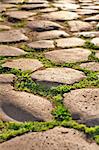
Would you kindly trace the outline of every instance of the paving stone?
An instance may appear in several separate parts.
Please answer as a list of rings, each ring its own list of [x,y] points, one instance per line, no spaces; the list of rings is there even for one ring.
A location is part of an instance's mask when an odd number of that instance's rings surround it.
[[[43,132],[35,132],[26,134],[3,143],[1,143],[0,148],[4,150],[8,149],[9,150],[16,150],[20,149],[29,150],[48,150],[59,150],[61,146],[61,150],[94,150],[99,150],[99,146],[95,143],[88,143],[90,142],[86,141],[86,137],[81,133],[78,131],[74,129],[70,129],[61,127],[56,127],[53,129],[51,129],[47,131]]]
[[[91,41],[91,43],[92,43],[97,46],[99,46],[99,37],[95,37],[97,38],[93,38]]]
[[[31,12],[27,11],[8,11],[10,12],[5,12],[7,13],[5,14],[11,18],[16,19],[20,19],[18,20],[22,19],[26,19],[31,16],[35,15],[36,13]]]
[[[5,9],[14,8],[16,7],[16,5],[10,4],[4,4],[0,3],[0,12],[5,11],[7,10]]]
[[[5,30],[10,30],[12,28],[10,26],[4,25],[0,25],[0,31]]]
[[[46,14],[42,15],[43,18],[56,21],[61,21],[72,20],[76,19],[80,17],[79,15],[76,14],[78,13],[66,11],[56,11],[58,12],[53,12]]]
[[[75,0],[65,0],[67,1],[63,0],[58,0],[60,1],[54,0],[55,3],[68,3],[66,2],[75,4],[76,3]]]
[[[80,89],[74,90],[68,93],[64,94],[64,104],[76,118],[77,115],[79,120],[80,119],[86,123],[86,124],[91,126],[95,125],[99,125],[99,89],[97,88],[90,89],[90,88],[88,89]]]
[[[49,5],[45,3],[41,3],[43,4],[25,4],[21,6],[21,9],[27,10],[31,10],[44,8],[49,7]]]
[[[48,1],[46,0],[37,0],[39,1],[35,0],[29,0],[27,1],[26,2],[26,3],[31,4],[37,4],[48,3]]]
[[[13,4],[18,4],[23,3],[23,0],[3,0],[4,3]]]
[[[97,51],[95,56],[98,58],[99,58],[99,51],[98,53]]]
[[[86,9],[88,8],[84,9],[77,9],[77,13],[80,15],[85,15],[98,14],[98,10]]]
[[[64,28],[62,26],[57,23],[51,21],[43,20],[34,20],[30,22],[29,21],[28,26],[29,28],[35,31],[42,31],[53,30],[61,28]]]
[[[29,59],[22,58],[14,60],[9,60],[5,62],[2,66],[5,67],[13,68],[20,69],[23,71],[29,70],[32,71],[32,72],[37,70],[43,67],[42,63],[39,61],[35,59]]]
[[[27,41],[28,39],[29,38],[22,33],[21,32],[20,30],[10,30],[8,31],[4,31],[0,32],[0,43],[7,43],[7,42],[9,43],[12,42],[10,43],[14,42]]]
[[[88,56],[91,54],[91,51],[86,49],[80,48],[74,48],[70,49],[64,49],[56,50],[48,52],[45,53],[45,57],[55,63],[73,63],[83,61],[87,61],[88,60]]]
[[[39,41],[35,41],[31,43],[27,44],[29,48],[38,49],[36,50],[45,49],[51,49],[55,48],[54,43],[54,41],[52,40],[41,40]]]
[[[11,4],[7,3],[9,4],[3,3],[0,2],[0,6],[7,8],[13,8],[17,6],[13,4]]]
[[[99,71],[99,63],[97,62],[89,62],[87,63],[83,63],[79,66],[82,68],[84,68],[94,71]]]
[[[11,74],[0,74],[0,85],[3,84],[7,84],[12,83],[15,77],[15,75]]]
[[[74,10],[80,7],[81,6],[77,4],[73,4],[71,3],[66,2],[64,3],[56,3],[52,4],[53,6],[61,9],[62,10]]]
[[[92,16],[84,19],[86,21],[99,21],[99,15],[94,15],[96,16]]]
[[[15,47],[4,45],[0,45],[0,56],[18,56],[28,54],[26,52],[21,49]]]
[[[0,7],[0,13],[7,10],[5,9],[7,8],[0,6]]]
[[[64,48],[75,47],[79,46],[83,46],[85,42],[86,41],[80,38],[72,37],[70,38],[63,38],[55,40],[57,47]]]
[[[93,28],[94,27],[90,24],[86,22],[78,20],[74,21],[69,21],[68,24],[71,29],[69,29],[73,32],[84,31],[88,30],[92,30]]]
[[[81,80],[85,78],[85,76],[83,72],[79,71],[69,68],[48,68],[44,70],[36,71],[36,72],[32,74],[32,79],[38,82],[40,82],[44,84],[47,84],[47,86],[53,85],[64,84],[72,84]]]
[[[37,10],[42,13],[44,13],[53,12],[58,10],[58,8],[50,7],[48,8],[43,9],[45,8],[41,9]]]
[[[88,38],[90,38],[99,37],[99,31],[87,31],[85,32],[77,32],[73,34],[77,36],[79,37],[82,36]]]
[[[99,29],[99,22],[96,27],[97,28]]]
[[[97,5],[93,5],[89,6],[82,7],[84,8],[94,10],[99,10],[99,6]],[[89,4],[88,3],[88,5],[89,5]]]
[[[1,83],[0,88],[0,108],[1,112],[2,120],[7,119],[7,121],[9,121],[13,120],[14,122],[17,121],[23,122],[26,121],[47,121],[52,119],[51,110],[52,112],[52,104],[46,99],[39,96],[34,95],[30,93],[25,92],[21,92],[13,90],[10,84],[3,85]]]
[[[38,40],[49,39],[53,39],[63,37],[68,37],[70,35],[64,31],[60,30],[53,30],[51,31],[47,31],[38,33],[37,38]]]

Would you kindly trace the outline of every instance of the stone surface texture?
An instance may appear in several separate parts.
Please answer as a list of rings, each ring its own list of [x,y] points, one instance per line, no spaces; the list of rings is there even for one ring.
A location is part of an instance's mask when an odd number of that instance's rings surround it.
[[[0,150],[99,150],[99,0],[0,0]],[[70,112],[70,116],[68,116],[68,112]],[[6,123],[10,121],[12,123]]]

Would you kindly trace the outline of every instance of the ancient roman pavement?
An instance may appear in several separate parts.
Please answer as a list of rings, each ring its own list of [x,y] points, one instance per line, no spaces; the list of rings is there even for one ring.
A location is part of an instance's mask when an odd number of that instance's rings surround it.
[[[0,121],[0,150],[99,150],[99,75],[99,0],[20,0],[1,0],[0,5]]]

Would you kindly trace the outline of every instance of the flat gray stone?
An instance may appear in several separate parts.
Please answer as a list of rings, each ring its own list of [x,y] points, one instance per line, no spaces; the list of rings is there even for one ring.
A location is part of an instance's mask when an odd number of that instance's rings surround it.
[[[13,89],[10,84],[6,85],[2,84],[0,86],[0,115],[2,116],[2,120],[5,121],[17,121],[21,122],[28,121],[47,121],[52,119],[52,117],[51,112],[53,108],[52,109],[52,104],[46,99],[39,96],[34,95],[30,93],[25,92],[21,92],[13,90]]]
[[[21,32],[20,30],[10,30],[8,31],[4,31],[0,32],[0,43],[10,43],[14,42],[27,41],[28,39],[29,38],[22,33]]]
[[[4,45],[0,45],[0,56],[18,56],[27,54],[27,52],[26,52],[21,49],[15,47]]]
[[[83,134],[78,131],[74,129],[70,129],[61,127],[56,127],[53,129],[51,129],[47,131],[41,132],[36,132],[30,133],[17,137],[14,138],[6,142],[2,143],[1,142],[0,149],[7,150],[17,150],[21,149],[28,150],[53,150],[59,150],[61,146],[61,150],[99,150],[99,146],[95,143],[89,143],[86,139],[86,138]]]
[[[72,47],[83,46],[85,42],[86,41],[80,38],[72,37],[70,38],[63,38],[55,40],[57,47],[64,48],[68,48]]]
[[[43,4],[25,4],[21,6],[21,9],[27,10],[31,10],[44,8],[48,7],[50,6],[46,3],[41,3]]]
[[[78,17],[80,16],[76,14],[78,13],[66,11],[56,11],[58,12],[53,12],[46,14],[42,15],[43,18],[56,21],[57,19],[57,21],[61,21],[72,20],[80,18]]]
[[[73,34],[79,37],[82,36],[88,38],[90,38],[99,37],[99,31],[85,31],[87,32],[81,32],[75,33]]]
[[[31,12],[27,11],[21,11],[17,10],[19,11],[11,11],[4,13],[9,17],[15,19],[20,19],[18,20],[22,19],[26,19],[31,16],[35,15],[36,13]]]
[[[0,84],[7,84],[12,83],[15,77],[15,75],[11,74],[0,74]]]
[[[91,53],[91,51],[87,49],[79,48],[73,48],[71,49],[64,49],[56,50],[48,52],[45,53],[45,57],[55,63],[62,63],[60,64],[65,63],[73,63],[77,62],[86,61],[88,60],[88,57]]]
[[[92,88],[88,89],[80,89],[74,90],[68,93],[64,94],[64,104],[70,111],[73,115],[78,115],[78,119],[80,119],[86,123],[91,126],[94,125],[99,125],[99,89],[97,88],[90,89]]]
[[[69,85],[74,83],[77,82],[78,82],[86,77],[84,73],[80,71],[75,70],[70,68],[48,68],[44,70],[35,71],[37,72],[33,73],[31,77],[32,77],[32,79],[38,82],[40,82],[44,84],[44,83],[48,85],[49,84],[50,86],[50,83],[52,87],[52,85],[65,84],[69,84]]]
[[[45,49],[52,49],[56,46],[54,46],[54,41],[52,40],[41,40],[39,41],[35,41],[31,43],[27,44],[29,48],[38,49],[36,50]]]
[[[79,66],[82,68],[84,68],[94,71],[99,71],[99,63],[97,62],[89,62],[87,63],[83,63]]]
[[[30,22],[29,22],[27,26],[31,29],[35,31],[42,31],[53,30],[61,28],[64,28],[62,26],[57,23],[51,21],[43,20],[34,20]]]
[[[99,37],[95,37],[97,38],[93,38],[91,41],[91,43],[92,43],[97,46],[99,46]]]
[[[60,30],[53,30],[51,31],[39,32],[37,36],[38,41],[39,40],[48,39],[54,39],[57,38],[55,39],[62,37],[68,37],[70,35],[64,31]]]
[[[30,70],[28,71],[32,71],[32,72],[37,70],[43,67],[42,63],[39,61],[35,59],[20,58],[20,59],[13,60],[9,60],[5,62],[2,66],[5,67],[13,68],[20,69],[23,71]]]
[[[93,26],[89,23],[83,21],[77,20],[75,21],[69,21],[68,24],[71,29],[69,29],[73,32],[83,31],[92,30],[93,28]]]

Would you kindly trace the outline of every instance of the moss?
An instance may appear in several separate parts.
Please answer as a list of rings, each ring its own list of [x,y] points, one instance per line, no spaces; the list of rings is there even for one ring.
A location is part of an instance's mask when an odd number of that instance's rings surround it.
[[[53,122],[28,122],[22,123],[6,122],[2,122],[0,123],[0,127],[1,129],[3,125],[3,128],[1,132],[0,133],[0,142],[2,142],[10,139],[16,136],[21,135],[25,133],[33,131],[35,132],[46,131],[46,130],[54,128],[54,127],[59,125],[59,122],[55,121],[51,121]]]
[[[89,41],[88,39],[85,43],[86,44],[82,47],[95,50],[99,50],[99,46],[97,46]]]
[[[19,21],[14,24],[13,25],[14,28],[23,28],[27,25],[27,21],[26,20],[22,20],[20,21]]]
[[[75,83],[72,85],[60,85],[56,87],[47,87],[40,84],[36,83],[31,79],[30,72],[23,72],[14,68],[12,69],[5,67],[0,66],[0,73],[11,73],[15,75],[16,75],[17,78],[14,80],[13,85],[16,90],[29,92],[35,94],[46,97],[48,100],[52,102],[54,108],[52,112],[53,117],[54,115],[54,120],[50,122],[26,122],[22,123],[0,122],[0,141],[2,142],[18,135],[21,135],[28,132],[33,131],[45,131],[49,129],[53,128],[56,126],[61,126],[65,127],[72,128],[82,131],[88,135],[92,138],[98,143],[99,143],[99,126],[90,128],[83,124],[80,124],[73,120],[72,119],[71,115],[68,109],[64,107],[63,100],[63,94],[71,91],[72,90],[91,87],[98,87],[99,89],[99,80],[97,75],[99,72],[89,71],[91,70],[80,68],[80,63],[66,63],[62,65],[58,64],[55,64],[48,60],[44,57],[43,51],[36,51],[32,49],[32,51],[27,47],[24,44],[22,48],[29,52],[28,54],[23,57],[28,58],[35,58],[41,61],[44,65],[44,67],[68,67],[84,72],[86,76],[86,78],[77,83]],[[95,54],[93,51],[91,55],[89,58],[89,60],[97,61],[95,57],[94,58]],[[0,62],[2,65],[2,59],[3,61],[10,58],[8,57],[1,57],[1,62]]]

